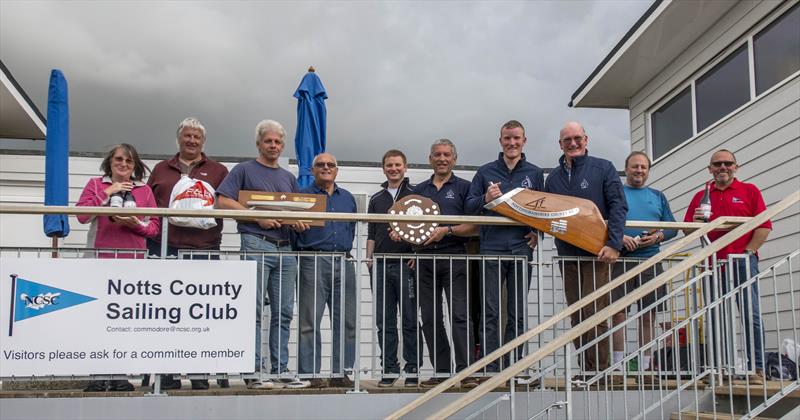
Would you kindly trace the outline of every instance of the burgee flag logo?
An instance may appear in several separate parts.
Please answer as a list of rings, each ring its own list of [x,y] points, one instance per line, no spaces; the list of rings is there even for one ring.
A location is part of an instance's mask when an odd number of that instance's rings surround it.
[[[12,336],[14,323],[30,318],[53,312],[96,300],[96,298],[24,279],[15,274],[11,274],[12,290],[10,308],[9,331],[8,335]]]

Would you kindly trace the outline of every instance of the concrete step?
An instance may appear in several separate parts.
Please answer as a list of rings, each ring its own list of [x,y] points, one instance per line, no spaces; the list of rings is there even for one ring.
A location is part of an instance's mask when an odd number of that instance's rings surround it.
[[[715,387],[714,391],[718,396],[722,395],[743,396],[759,397],[763,398],[765,394],[769,397],[778,393],[783,389],[790,387],[795,382],[782,381],[767,381],[762,385],[748,385],[746,381],[732,381],[731,385],[722,385]],[[789,393],[786,397],[793,398],[800,398],[800,387]]]
[[[685,411],[680,413],[672,413],[671,420],[688,420],[692,419],[699,420],[732,420],[739,419],[743,416],[738,414],[731,415],[731,414],[716,412],[718,413],[704,411],[696,412]],[[776,420],[776,419],[769,417],[753,417],[752,420]]]

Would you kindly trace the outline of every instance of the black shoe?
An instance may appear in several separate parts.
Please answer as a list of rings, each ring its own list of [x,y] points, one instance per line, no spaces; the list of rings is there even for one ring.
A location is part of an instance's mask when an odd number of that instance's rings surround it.
[[[209,388],[209,384],[208,380],[191,380],[191,389],[194,390],[208,390]]]
[[[407,377],[404,382],[404,386],[412,388],[411,387],[415,388],[418,387],[419,382],[417,377]]]
[[[180,380],[172,378],[171,376],[162,376],[161,381],[161,390],[176,390],[180,389],[182,385]]]
[[[107,389],[107,381],[90,381],[86,388],[84,388],[83,392],[105,392]]]
[[[126,392],[133,391],[134,387],[129,381],[125,380],[110,380],[109,383],[109,391],[118,392]]]
[[[217,379],[217,385],[221,388],[228,388],[230,387],[229,380],[230,379]]]
[[[149,387],[150,385],[150,374],[143,374],[142,377],[141,383],[141,387]]]
[[[328,382],[326,379],[320,378],[313,378],[309,380],[310,385],[309,388],[324,388],[328,387]]]
[[[386,387],[384,388],[392,387],[395,383],[397,379],[397,377],[386,377],[381,379],[378,383],[378,387]]]

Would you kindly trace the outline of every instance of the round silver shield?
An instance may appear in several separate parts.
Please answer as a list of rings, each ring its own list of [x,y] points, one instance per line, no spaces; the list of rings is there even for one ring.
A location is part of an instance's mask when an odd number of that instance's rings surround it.
[[[408,195],[398,200],[389,210],[389,214],[408,215],[412,216],[433,215],[440,215],[440,209],[438,205],[429,198],[418,195]],[[433,231],[438,225],[438,223],[433,223],[413,222],[409,223],[399,222],[390,222],[390,228],[395,232],[405,241],[413,245],[420,245],[429,239]]]

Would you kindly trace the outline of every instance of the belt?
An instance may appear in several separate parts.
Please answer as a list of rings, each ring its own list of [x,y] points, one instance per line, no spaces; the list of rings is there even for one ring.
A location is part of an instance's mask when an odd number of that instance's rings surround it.
[[[290,241],[288,240],[282,240],[273,238],[266,235],[264,235],[252,233],[246,232],[248,233],[243,233],[243,234],[252,236],[262,240],[273,244],[279,247],[290,245]]]
[[[320,250],[316,249],[308,248],[297,248],[297,251],[302,252],[309,252],[330,253],[338,253],[343,252],[345,253],[345,257],[350,259],[354,258],[350,251],[345,252],[343,251]]]

